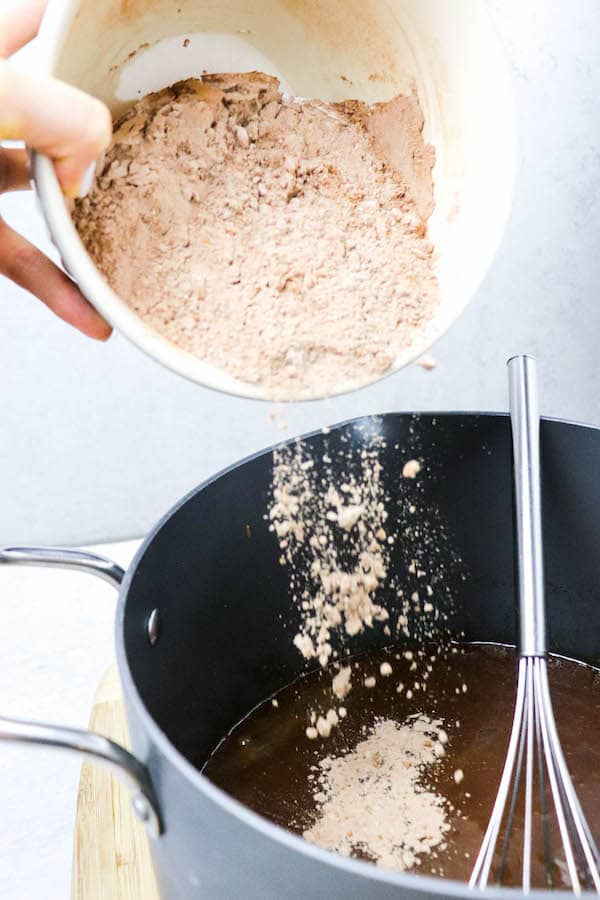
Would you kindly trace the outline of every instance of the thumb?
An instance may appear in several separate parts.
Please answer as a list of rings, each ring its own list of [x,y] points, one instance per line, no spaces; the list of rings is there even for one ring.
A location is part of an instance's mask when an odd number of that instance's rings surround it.
[[[39,80],[18,72],[0,59],[0,140],[24,140],[30,147],[54,159],[57,176],[64,193],[70,197],[78,197],[85,173],[109,144],[112,133],[112,120],[108,108],[98,100],[69,85],[54,79]]]

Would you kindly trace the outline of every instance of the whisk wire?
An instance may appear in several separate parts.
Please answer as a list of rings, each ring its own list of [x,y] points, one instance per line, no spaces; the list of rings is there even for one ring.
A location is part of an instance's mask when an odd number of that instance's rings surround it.
[[[522,881],[524,893],[529,893],[531,885],[531,855],[533,836],[532,822],[533,812],[534,737],[534,688],[531,673],[530,660],[526,660],[526,730],[527,740],[525,805],[523,843],[523,877]]]
[[[546,662],[544,658],[524,657],[519,660],[519,674],[514,717],[505,764],[492,814],[469,882],[471,887],[485,888],[489,882],[502,824],[506,818],[505,831],[496,876],[498,883],[502,882],[507,859],[514,818],[524,780],[524,817],[522,871],[522,890],[525,895],[531,891],[532,872],[533,816],[536,775],[540,798],[547,886],[552,887],[552,858],[548,809],[546,799],[546,777],[553,802],[571,889],[577,896],[583,891],[580,870],[585,869],[596,891],[600,893],[600,857],[577,797],[558,738],[549,688]]]
[[[546,878],[546,886],[549,890],[553,887],[552,866],[552,848],[550,830],[549,812],[547,803],[546,792],[546,777],[544,769],[544,754],[542,742],[540,715],[539,706],[535,705],[535,742],[537,754],[537,762],[541,820],[542,824],[544,855]]]
[[[558,773],[557,780],[564,794],[569,815],[579,839],[579,844],[584,855],[590,877],[596,891],[600,894],[600,855],[584,815],[570,776],[557,731],[552,704],[546,665],[541,665],[542,661],[538,661],[538,679],[537,686],[539,701],[546,714],[542,721],[545,726],[547,755],[551,754],[554,765],[554,771]]]
[[[534,794],[537,785],[540,798],[546,883],[551,888],[553,867],[563,864],[553,857],[550,836],[550,797],[553,804],[571,889],[577,895],[591,882],[600,895],[600,857],[571,780],[556,726],[548,681],[541,501],[540,422],[535,372],[537,363],[531,357],[520,356],[509,360],[510,412],[513,439],[516,549],[519,623],[518,649],[519,653],[517,692],[513,722],[506,758],[495,803],[470,880],[470,887],[485,888],[490,878],[509,795],[510,800],[497,873],[500,881],[507,867],[509,846],[517,807],[523,794],[522,892],[528,895],[532,885]]]
[[[499,883],[502,881],[508,857],[508,853],[511,842],[512,830],[513,823],[519,797],[525,745],[526,739],[526,730],[521,727],[517,756],[515,765],[513,770],[515,774],[513,784],[509,809],[506,819],[502,849],[499,862],[496,879]],[[527,693],[527,683],[525,687],[523,714],[524,719],[527,714],[527,706],[528,702]]]
[[[510,788],[521,736],[525,699],[525,678],[519,678],[518,682],[513,721],[505,763],[491,816],[469,882],[470,887],[486,888],[488,882],[499,833]]]
[[[582,892],[566,818],[562,794],[560,790],[556,764],[556,746],[551,743],[549,734],[548,719],[553,717],[549,692],[547,698],[547,703],[541,688],[540,671],[546,672],[545,661],[536,658],[534,668],[536,697],[540,714],[542,741],[547,770],[556,814],[566,859],[567,868],[573,892],[578,895]],[[566,777],[570,782],[570,777],[566,771]]]

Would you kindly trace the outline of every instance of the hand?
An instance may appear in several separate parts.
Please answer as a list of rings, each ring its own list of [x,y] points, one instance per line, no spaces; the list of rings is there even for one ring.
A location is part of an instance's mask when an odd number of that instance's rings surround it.
[[[65,195],[72,198],[84,193],[86,177],[97,158],[109,144],[112,132],[111,116],[107,108],[99,101],[68,85],[53,79],[41,81],[16,72],[5,59],[29,42],[37,33],[47,0],[18,0],[10,3],[3,2],[0,14],[0,141],[21,141],[53,159],[58,179]],[[92,338],[105,341],[111,335],[111,327],[92,307],[65,273],[31,244],[13,230],[0,218],[0,273],[39,298],[58,316]],[[0,145],[0,193],[29,188],[28,163],[26,149],[8,149]]]

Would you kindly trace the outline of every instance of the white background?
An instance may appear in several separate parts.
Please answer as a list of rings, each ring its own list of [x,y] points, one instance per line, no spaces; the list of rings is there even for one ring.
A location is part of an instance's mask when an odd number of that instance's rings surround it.
[[[543,410],[548,414],[600,423],[600,203],[600,42],[600,7],[595,0],[491,0],[490,6],[510,57],[519,115],[520,171],[513,216],[497,261],[470,309],[434,351],[440,365],[433,374],[414,368],[355,395],[326,403],[301,405],[287,412],[291,434],[365,412],[409,409],[506,409],[504,360],[513,353],[527,351],[541,357]],[[162,370],[117,336],[107,346],[95,345],[58,322],[37,302],[0,279],[0,542],[97,542],[141,535],[185,491],[227,464],[282,437],[268,417],[271,407],[215,395]],[[114,602],[109,587],[78,576],[30,571],[0,572],[0,596],[3,608],[0,690],[3,712],[85,725],[97,679],[111,661]],[[72,827],[79,762],[43,752],[0,748],[0,802],[2,806],[0,849],[0,897],[7,900],[67,898],[69,891]],[[48,246],[33,197],[17,195],[0,201],[0,210],[29,237]],[[128,545],[115,551],[125,562],[132,549]],[[35,53],[28,53],[22,63],[35,69]]]

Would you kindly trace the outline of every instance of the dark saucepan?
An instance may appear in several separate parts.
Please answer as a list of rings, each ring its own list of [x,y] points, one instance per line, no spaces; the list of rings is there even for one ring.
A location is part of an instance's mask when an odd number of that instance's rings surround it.
[[[266,452],[242,463],[198,488],[169,513],[148,536],[121,583],[116,632],[118,662],[125,694],[133,750],[141,765],[128,756],[115,757],[115,748],[81,734],[0,721],[0,737],[79,748],[107,757],[127,771],[137,788],[136,805],[151,823],[150,804],[158,811],[160,835],[152,840],[152,852],[163,898],[261,898],[374,898],[472,896],[465,885],[413,875],[395,874],[324,852],[245,809],[210,784],[198,770],[225,733],[256,704],[304,671],[304,663],[291,641],[296,616],[290,608],[287,574],[279,562],[279,548],[264,519],[270,491],[273,454]],[[382,455],[385,483],[394,508],[403,490],[400,460],[416,455],[424,459],[421,505],[436,511],[438,523],[446,530],[453,563],[448,566],[448,584],[457,602],[451,627],[470,641],[512,642],[514,635],[514,601],[510,427],[506,416],[441,414],[419,416],[391,414],[356,421],[303,439],[318,451],[325,442],[331,450],[343,439],[358,447],[374,429],[388,441]],[[600,658],[600,430],[556,421],[543,421],[542,435],[545,544],[551,650],[598,665]],[[0,551],[0,562],[48,562],[48,553]],[[359,651],[383,646],[390,639],[374,629],[360,637],[353,648]],[[98,571],[98,563],[84,557],[54,553],[54,562]],[[110,580],[120,581],[119,568],[106,563],[100,572]],[[394,596],[385,599],[393,614]],[[488,895],[513,893],[490,889]]]

